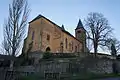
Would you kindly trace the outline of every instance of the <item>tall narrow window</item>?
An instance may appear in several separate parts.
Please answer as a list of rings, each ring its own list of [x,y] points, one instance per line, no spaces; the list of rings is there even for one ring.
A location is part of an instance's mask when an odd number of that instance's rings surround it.
[[[61,53],[63,53],[63,42],[60,43],[61,49]]]
[[[66,45],[66,48],[67,50],[67,46],[68,42],[66,37],[65,41]]]
[[[72,42],[72,51],[73,49],[73,40]]]
[[[77,52],[77,46],[75,46],[75,52]]]
[[[72,46],[70,42],[69,44],[69,51],[73,50],[72,49]]]
[[[35,31],[33,31],[32,34],[32,41],[34,39],[34,35]]]
[[[47,34],[47,39],[49,42],[50,38],[50,35]]]
[[[79,44],[78,43],[78,53],[80,50]]]

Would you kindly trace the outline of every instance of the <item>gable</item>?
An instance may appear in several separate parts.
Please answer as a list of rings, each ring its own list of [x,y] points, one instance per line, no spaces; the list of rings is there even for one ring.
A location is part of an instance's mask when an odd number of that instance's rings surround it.
[[[49,22],[54,25],[58,28],[63,32],[72,37],[78,41],[81,42],[79,40],[67,31],[62,29],[62,28],[50,20],[45,17],[41,15],[39,15],[31,21],[28,23],[31,23],[41,18],[43,18]]]

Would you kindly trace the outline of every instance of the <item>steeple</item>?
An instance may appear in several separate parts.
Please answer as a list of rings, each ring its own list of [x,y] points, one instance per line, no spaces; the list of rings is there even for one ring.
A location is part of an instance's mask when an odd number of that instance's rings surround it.
[[[76,28],[77,29],[83,28],[84,29],[83,25],[81,21],[81,20],[80,18],[78,24]]]
[[[79,20],[78,24],[75,30],[75,36],[80,42],[81,40],[82,46],[82,52],[85,52],[86,50],[86,30],[84,28],[82,23],[80,19]]]

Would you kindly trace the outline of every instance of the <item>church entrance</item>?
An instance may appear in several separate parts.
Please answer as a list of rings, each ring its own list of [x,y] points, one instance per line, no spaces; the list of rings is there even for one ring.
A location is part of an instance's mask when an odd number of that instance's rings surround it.
[[[50,47],[47,47],[46,50],[46,52],[50,52],[51,51]]]

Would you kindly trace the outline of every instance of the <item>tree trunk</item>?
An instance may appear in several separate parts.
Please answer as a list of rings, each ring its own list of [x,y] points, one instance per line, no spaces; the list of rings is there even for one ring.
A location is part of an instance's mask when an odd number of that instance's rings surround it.
[[[94,50],[95,58],[97,53],[97,48],[98,46],[96,42],[94,42]]]

